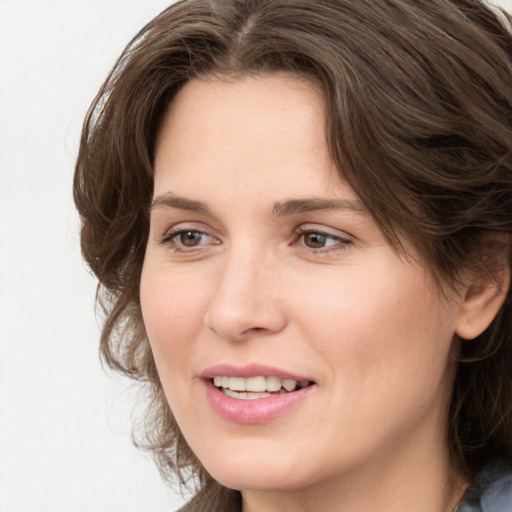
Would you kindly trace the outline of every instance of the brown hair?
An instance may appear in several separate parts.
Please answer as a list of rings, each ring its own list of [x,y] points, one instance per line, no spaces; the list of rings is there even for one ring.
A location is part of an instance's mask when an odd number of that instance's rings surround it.
[[[98,299],[106,315],[100,342],[102,358],[112,368],[148,384],[152,400],[143,421],[145,440],[138,443],[152,451],[164,477],[176,472],[183,483],[190,474],[197,476],[202,494],[226,509],[228,501],[240,499],[214,483],[185,443],[164,396],[142,322],[139,298],[139,283],[149,228],[148,209],[152,196],[154,147],[161,120],[178,89],[189,80],[212,74],[234,77],[244,74],[288,72],[316,83],[326,102],[326,134],[333,161],[364,202],[391,244],[400,252],[402,235],[415,244],[438,282],[455,283],[461,269],[483,258],[482,234],[493,232],[512,234],[512,41],[510,19],[472,0],[185,0],[175,3],[146,25],[126,48],[93,101],[84,124],[74,183],[74,198],[82,220],[82,254],[99,280]],[[509,289],[505,303],[490,327],[477,339],[463,343],[450,412],[449,441],[456,466],[469,477],[495,454],[512,454],[512,297]],[[509,247],[506,265],[511,266]]]

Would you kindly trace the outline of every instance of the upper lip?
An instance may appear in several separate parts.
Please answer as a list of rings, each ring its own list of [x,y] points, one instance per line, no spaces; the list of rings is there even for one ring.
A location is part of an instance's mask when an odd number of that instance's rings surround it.
[[[205,379],[211,379],[216,376],[242,377],[247,378],[259,376],[274,376],[283,379],[288,379],[298,381],[314,381],[310,377],[293,373],[288,371],[271,366],[255,363],[239,366],[228,364],[219,364],[208,368],[202,372],[201,377]]]

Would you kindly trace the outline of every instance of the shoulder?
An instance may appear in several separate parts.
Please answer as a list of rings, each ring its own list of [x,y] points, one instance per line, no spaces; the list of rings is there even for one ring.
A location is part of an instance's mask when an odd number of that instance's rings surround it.
[[[492,461],[485,466],[465,492],[462,500],[454,512],[512,512],[512,460],[498,459]]]

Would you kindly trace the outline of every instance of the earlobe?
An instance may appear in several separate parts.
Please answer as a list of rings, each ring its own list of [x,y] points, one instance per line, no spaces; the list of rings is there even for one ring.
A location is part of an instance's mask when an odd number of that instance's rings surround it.
[[[456,333],[460,338],[468,340],[474,339],[485,331],[498,313],[506,298],[510,283],[510,269],[508,265],[503,265],[501,269],[497,272],[492,273],[487,270],[484,270],[475,275],[472,281],[466,289],[464,300],[461,306],[457,320],[456,329]]]

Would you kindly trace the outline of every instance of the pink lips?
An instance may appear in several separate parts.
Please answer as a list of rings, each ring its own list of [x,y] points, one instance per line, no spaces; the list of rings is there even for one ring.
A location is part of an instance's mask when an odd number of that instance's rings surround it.
[[[229,365],[218,365],[205,371],[202,375],[208,401],[214,412],[222,418],[232,422],[247,424],[265,423],[285,414],[305,400],[310,393],[316,386],[312,385],[292,392],[277,394],[264,398],[252,400],[245,400],[228,397],[215,386],[211,380],[216,375],[248,378],[258,376],[275,376],[285,379],[290,379],[298,381],[311,380],[306,377],[297,376],[272,367],[259,365],[250,365],[242,367],[236,367]]]

